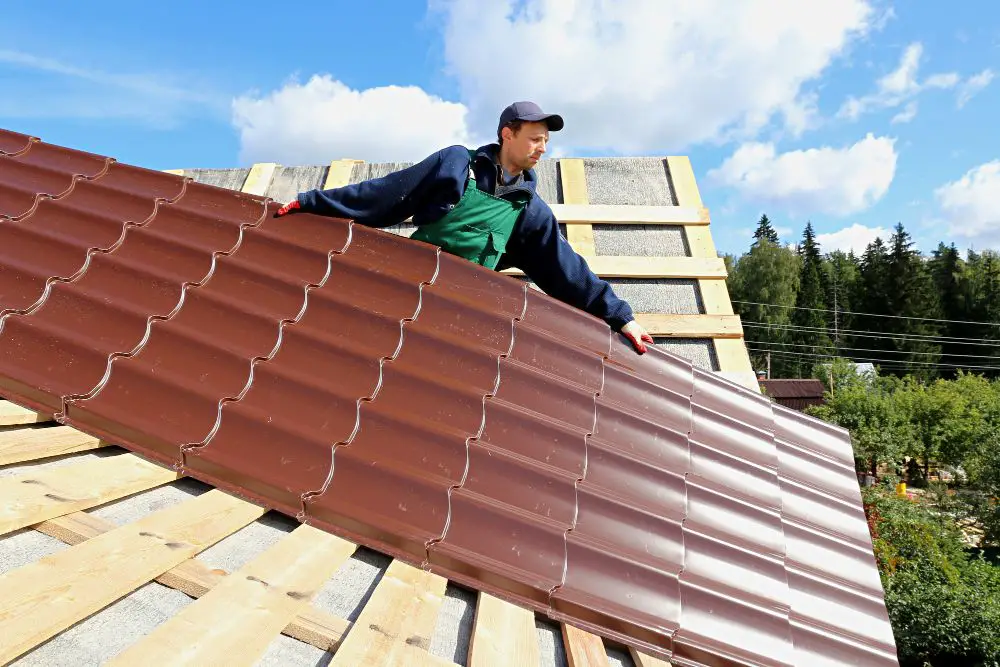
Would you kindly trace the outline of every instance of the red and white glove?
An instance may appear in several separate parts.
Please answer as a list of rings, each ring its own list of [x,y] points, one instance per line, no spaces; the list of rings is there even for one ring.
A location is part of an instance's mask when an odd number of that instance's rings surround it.
[[[622,328],[622,332],[632,343],[639,354],[644,354],[647,350],[645,343],[654,344],[653,339],[637,321],[632,320]]]
[[[276,213],[276,217],[280,217],[286,215],[292,211],[296,210],[301,208],[300,202],[296,199],[280,207]]]

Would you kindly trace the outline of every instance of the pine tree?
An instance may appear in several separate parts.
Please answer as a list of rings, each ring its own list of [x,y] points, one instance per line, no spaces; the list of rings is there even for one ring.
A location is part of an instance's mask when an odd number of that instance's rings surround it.
[[[791,338],[795,344],[795,349],[802,353],[816,354],[817,358],[799,357],[801,361],[795,365],[797,376],[806,378],[816,359],[826,362],[825,355],[832,355],[833,348],[831,340],[826,330],[828,321],[827,315],[828,305],[826,299],[826,277],[822,267],[820,252],[810,221],[805,227],[802,243],[799,247],[800,265],[800,277],[795,306],[791,320],[794,327]]]
[[[855,315],[853,330],[860,333],[849,338],[850,347],[872,351],[856,351],[849,356],[862,362],[893,355],[885,355],[878,352],[891,348],[891,341],[871,336],[887,333],[885,329],[886,319],[874,316],[887,314],[887,289],[888,255],[886,247],[882,239],[878,237],[868,244],[859,264],[858,278],[852,300],[859,315]]]
[[[942,318],[952,321],[940,324],[941,335],[951,338],[974,337],[976,326],[960,323],[974,319],[972,311],[973,301],[969,299],[962,283],[966,273],[964,264],[955,245],[946,246],[941,242],[927,264],[940,301]],[[946,340],[941,342],[941,361],[948,364],[961,365],[964,357],[956,356],[966,353],[962,344]],[[952,375],[952,371],[942,368],[943,374]]]
[[[977,355],[977,357],[965,357],[955,360],[953,363],[970,366],[1000,366],[1000,254],[988,250],[981,253],[969,252],[964,273],[960,282],[960,288],[963,302],[967,303],[968,320],[983,324],[962,325],[963,338],[973,338],[997,341],[997,345],[987,346],[965,342],[954,342],[951,348],[964,355]],[[992,377],[1000,377],[1000,370],[983,368],[972,371]]]
[[[848,253],[838,250],[830,253],[823,261],[823,267],[826,278],[827,290],[827,301],[830,310],[837,312],[828,315],[828,326],[831,331],[831,337],[836,348],[844,344],[845,336],[840,331],[854,329],[854,317],[852,313],[855,309],[854,296],[859,275],[858,260],[852,251]]]
[[[886,279],[888,314],[897,316],[884,326],[898,335],[907,337],[888,341],[897,353],[890,356],[905,363],[907,368],[896,371],[930,379],[937,374],[937,368],[931,364],[939,363],[941,348],[939,343],[925,338],[914,338],[940,335],[940,324],[924,320],[903,318],[941,318],[940,298],[936,290],[930,270],[917,251],[912,249],[913,244],[902,224],[898,222],[890,242]]]
[[[767,214],[762,214],[758,222],[758,226],[753,235],[755,246],[760,240],[765,239],[774,244],[779,244],[779,238],[777,233],[772,226]]]

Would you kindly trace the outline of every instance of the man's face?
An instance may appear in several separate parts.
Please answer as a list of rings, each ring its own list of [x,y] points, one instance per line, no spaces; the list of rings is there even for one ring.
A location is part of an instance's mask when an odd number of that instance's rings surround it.
[[[525,170],[534,168],[545,153],[549,137],[549,131],[547,125],[543,122],[524,122],[516,134],[509,128],[503,129],[504,142],[503,142],[510,160],[521,169]]]

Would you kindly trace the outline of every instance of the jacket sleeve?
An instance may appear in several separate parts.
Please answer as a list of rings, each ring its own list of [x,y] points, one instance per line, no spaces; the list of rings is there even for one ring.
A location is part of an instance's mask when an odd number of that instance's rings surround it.
[[[418,163],[385,176],[327,190],[317,189],[299,193],[297,197],[302,212],[352,219],[367,226],[384,227],[398,224],[412,216],[422,200],[435,196],[458,199],[461,195],[469,158],[467,150],[459,146],[453,146],[434,153]],[[457,168],[456,160],[467,165],[463,168]],[[460,182],[453,174],[462,174],[464,179]]]
[[[628,303],[616,296],[610,284],[594,274],[583,257],[578,254],[560,233],[557,222],[550,208],[542,202],[533,203],[531,208],[540,207],[524,213],[537,218],[524,225],[525,235],[511,259],[533,282],[547,294],[606,321],[617,332],[635,317]]]

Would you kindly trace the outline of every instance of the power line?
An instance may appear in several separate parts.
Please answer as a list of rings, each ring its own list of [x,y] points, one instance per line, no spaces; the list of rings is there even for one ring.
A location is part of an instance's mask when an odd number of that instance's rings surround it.
[[[1000,361],[1000,356],[992,355],[975,355],[949,354],[930,352],[912,352],[904,350],[888,350],[869,348],[860,348],[840,346],[835,346],[836,350],[843,350],[866,351],[885,353],[905,354],[925,356],[933,356],[953,358],[994,359]],[[818,345],[786,343],[774,341],[749,341],[749,344],[760,345],[774,345],[790,347],[797,347],[816,348]]]
[[[988,322],[956,320],[890,315],[841,310],[835,310],[764,303],[760,302],[755,302],[731,300],[732,303],[737,304],[754,305],[768,307],[788,309],[831,313],[838,314],[847,314],[871,317],[875,317],[921,321],[962,324],[968,324],[1000,327],[1000,322]]]
[[[927,342],[946,341],[963,342],[962,344],[977,344],[1000,345],[1000,340],[984,338],[968,338],[911,334],[876,334],[868,330],[839,329],[840,333],[865,337],[864,334],[873,334],[866,337],[872,337],[888,339],[906,340],[918,342]],[[753,327],[787,329],[792,331],[830,334],[830,327],[811,327],[799,325],[766,323],[749,320],[742,320],[743,325]],[[967,343],[962,341],[971,341]]]
[[[921,366],[940,367],[960,369],[987,370],[1000,370],[1000,366],[988,366],[962,365],[927,362],[908,362],[900,360],[885,360],[874,357],[865,357],[860,356],[849,359],[852,361],[859,361],[868,362],[879,365],[898,367]],[[753,348],[748,345],[748,350],[754,352],[788,356],[830,359],[845,358],[841,355],[828,355],[816,353],[792,352]]]

